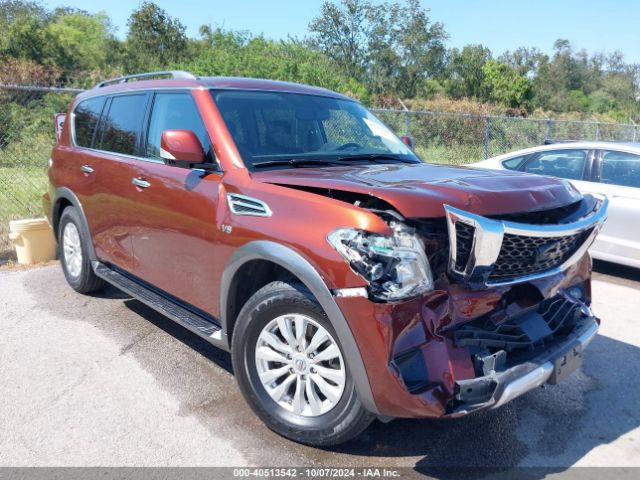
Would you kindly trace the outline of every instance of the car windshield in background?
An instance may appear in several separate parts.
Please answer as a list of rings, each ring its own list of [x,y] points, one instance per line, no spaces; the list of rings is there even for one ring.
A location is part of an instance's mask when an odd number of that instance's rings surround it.
[[[381,122],[357,102],[327,97],[290,93],[231,90],[233,91],[212,91],[212,96],[247,167],[251,169],[275,167],[323,166],[335,166],[355,162],[362,163],[419,162],[418,157],[392,132]]]

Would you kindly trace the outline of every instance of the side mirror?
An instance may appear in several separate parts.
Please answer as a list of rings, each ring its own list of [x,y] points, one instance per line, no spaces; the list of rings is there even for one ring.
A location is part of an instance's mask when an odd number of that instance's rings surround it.
[[[412,149],[414,148],[415,143],[413,137],[409,135],[406,135],[401,137],[402,142],[407,146]]]
[[[190,130],[164,130],[161,136],[160,153],[161,158],[168,164],[201,164],[205,162],[206,156],[202,146],[198,138],[194,132]]]

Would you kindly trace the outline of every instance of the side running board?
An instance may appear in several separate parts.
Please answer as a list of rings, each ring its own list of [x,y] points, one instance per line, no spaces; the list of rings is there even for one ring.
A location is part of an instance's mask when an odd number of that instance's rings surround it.
[[[228,350],[228,345],[223,341],[221,328],[199,315],[177,304],[139,283],[99,262],[93,262],[93,268],[96,275],[148,306],[219,347]]]

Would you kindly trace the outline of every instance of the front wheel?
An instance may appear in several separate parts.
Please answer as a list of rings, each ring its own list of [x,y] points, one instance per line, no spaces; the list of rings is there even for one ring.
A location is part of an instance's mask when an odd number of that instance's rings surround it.
[[[278,282],[268,284],[253,295],[241,310],[232,338],[232,351],[234,369],[241,391],[256,414],[274,431],[297,442],[319,446],[335,445],[349,440],[364,430],[374,418],[361,404],[334,329],[317,301],[302,284]]]

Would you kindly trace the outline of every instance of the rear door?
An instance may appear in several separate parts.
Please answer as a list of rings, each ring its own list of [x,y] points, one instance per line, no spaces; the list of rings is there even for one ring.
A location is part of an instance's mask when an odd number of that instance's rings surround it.
[[[606,195],[610,202],[608,219],[591,250],[592,254],[597,258],[640,267],[640,155],[628,152],[611,150],[600,150],[598,154],[592,181],[580,187],[581,191],[588,193],[598,193]]]
[[[217,308],[217,290],[218,266],[227,260],[218,253],[221,233],[216,226],[216,215],[222,172],[207,172],[165,165],[160,157],[160,138],[163,130],[182,129],[194,131],[208,156],[207,163],[216,163],[211,142],[190,91],[159,91],[154,96],[145,135],[144,160],[136,160],[131,179],[141,179],[148,185],[138,189],[132,238],[135,261],[135,275],[141,279],[198,311],[214,316]]]
[[[97,172],[101,169],[102,155],[92,148],[99,120],[107,100],[104,96],[82,100],[75,106],[71,116],[71,145],[59,144],[54,147],[52,154],[53,165],[50,171],[54,185],[70,189],[78,198],[86,215],[90,228],[94,221],[94,213],[91,206],[99,185],[97,181]]]
[[[102,116],[92,142],[92,149],[88,152],[84,163],[88,167],[86,175],[92,182],[91,195],[86,197],[83,203],[97,257],[102,261],[119,267],[129,272],[133,271],[133,254],[131,236],[132,220],[138,216],[137,192],[130,180],[136,175],[133,169],[135,158],[141,153],[142,127],[150,95],[138,92],[109,96],[105,105]]]

